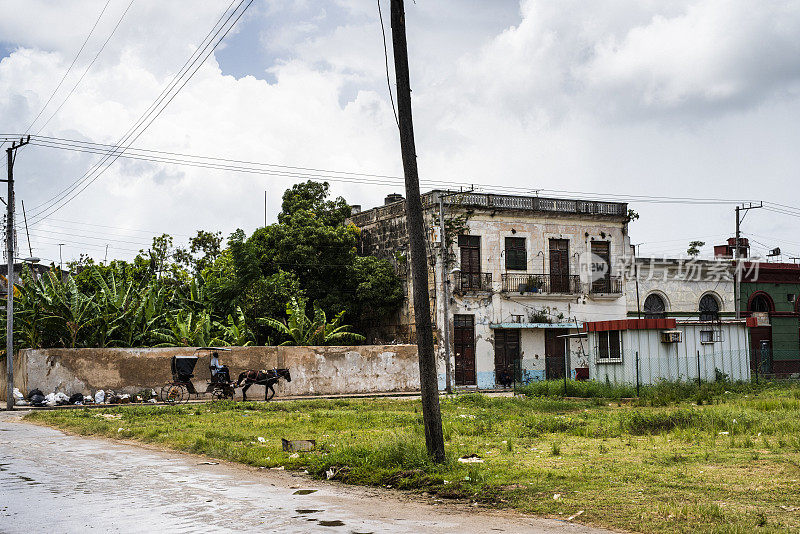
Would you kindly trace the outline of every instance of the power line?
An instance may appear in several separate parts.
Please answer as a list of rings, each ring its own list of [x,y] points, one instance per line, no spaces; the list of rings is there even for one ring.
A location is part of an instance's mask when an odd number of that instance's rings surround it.
[[[68,76],[95,30],[102,17],[109,5],[111,0],[107,0],[100,13],[94,23],[92,27],[66,71],[53,91],[37,115],[29,125],[26,131],[30,130],[45,110]]]
[[[394,101],[390,78],[388,59],[388,51],[386,39],[385,28],[382,15],[381,4],[381,0],[377,0],[377,4],[380,23],[383,39],[383,46],[385,61],[386,80],[393,112],[396,123],[399,129],[399,121]]]
[[[109,35],[75,84],[58,107],[39,128],[36,133],[40,133],[46,126],[62,108],[74,92],[94,64],[106,46],[113,36],[125,17],[135,0],[131,0],[117,22]]]
[[[216,157],[194,155],[160,150],[130,148],[114,156],[153,162],[276,176],[291,178],[315,178],[336,181],[367,183],[378,185],[400,185],[403,179],[398,176],[293,166]],[[621,194],[542,189],[540,191],[580,196],[583,200],[602,199],[608,201],[617,201],[672,204],[727,204],[739,202],[732,199],[719,199],[691,197],[674,197],[647,195]],[[81,152],[105,155],[116,146],[92,142],[42,136],[34,136],[31,143],[39,146]],[[466,187],[473,186],[499,192],[509,192],[514,194],[529,193],[529,188],[437,180],[421,180],[426,186],[451,188],[455,186]]]
[[[197,57],[188,59],[181,70],[153,103],[120,140],[117,144],[117,148],[111,150],[102,160],[64,191],[46,203],[50,205],[36,212],[37,220],[41,220],[58,211],[95,181],[134,142],[136,141],[177,95],[227,35],[250,6],[254,0],[249,0],[243,9],[236,15],[240,7],[244,4],[245,0],[240,0],[239,4],[235,7],[202,49],[200,47],[191,55]],[[222,35],[198,64],[198,61],[221,31]],[[175,89],[177,85],[186,74],[197,63],[196,67],[185,78],[180,86]],[[219,20],[206,37],[211,34],[219,24]],[[103,169],[97,170],[108,161]],[[235,14],[232,24],[228,24]],[[167,95],[175,90],[167,100]],[[227,9],[220,18],[224,18]],[[121,146],[127,143],[126,147]]]

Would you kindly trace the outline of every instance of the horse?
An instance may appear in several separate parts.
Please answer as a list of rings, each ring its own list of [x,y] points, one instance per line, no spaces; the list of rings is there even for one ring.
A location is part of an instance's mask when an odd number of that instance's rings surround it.
[[[274,387],[278,382],[280,378],[284,378],[287,382],[291,382],[291,377],[289,369],[284,369],[258,370],[247,370],[239,374],[236,386],[237,388],[244,382],[244,386],[242,390],[243,400],[247,401],[246,393],[250,386],[254,385],[261,385],[265,386],[265,402],[274,397],[275,393]]]

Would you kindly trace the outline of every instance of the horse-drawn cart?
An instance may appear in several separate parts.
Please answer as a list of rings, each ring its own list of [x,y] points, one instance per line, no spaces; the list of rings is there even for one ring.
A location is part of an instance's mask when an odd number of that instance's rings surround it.
[[[179,404],[188,402],[193,394],[197,398],[205,394],[210,394],[215,399],[233,399],[236,385],[231,381],[226,367],[224,373],[216,372],[214,367],[209,366],[212,373],[211,378],[207,383],[206,391],[197,392],[192,380],[197,362],[203,352],[212,352],[212,362],[213,360],[213,353],[231,350],[225,348],[199,347],[190,355],[173,355],[171,364],[172,380],[164,385],[161,390],[161,400],[169,404]]]
[[[265,401],[272,399],[275,394],[275,387],[280,379],[291,381],[290,369],[251,370],[245,370],[240,373],[236,382],[232,381],[227,367],[221,365],[216,357],[218,352],[231,352],[229,348],[199,347],[191,354],[173,356],[171,364],[172,380],[164,385],[161,389],[161,401],[170,404],[176,404],[187,403],[193,394],[197,400],[203,395],[209,394],[216,400],[228,399],[233,400],[237,387],[242,387],[243,400],[247,401],[247,391],[253,385],[265,386]],[[197,391],[191,379],[194,377],[194,371],[198,361],[205,351],[211,353],[210,369],[211,377],[207,384],[206,390],[202,392]]]

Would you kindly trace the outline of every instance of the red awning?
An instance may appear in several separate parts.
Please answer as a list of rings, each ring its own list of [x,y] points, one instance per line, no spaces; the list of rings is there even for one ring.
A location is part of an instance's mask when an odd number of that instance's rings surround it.
[[[617,330],[640,330],[644,329],[665,330],[676,329],[676,319],[623,319],[619,320],[586,322],[583,328],[585,332]]]

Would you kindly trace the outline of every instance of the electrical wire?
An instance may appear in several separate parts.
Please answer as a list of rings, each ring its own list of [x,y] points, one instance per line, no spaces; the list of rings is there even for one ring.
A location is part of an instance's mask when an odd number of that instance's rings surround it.
[[[110,150],[102,160],[64,191],[46,203],[47,207],[37,210],[35,216],[37,222],[58,211],[94,182],[134,142],[138,139],[171,102],[194,75],[224,39],[252,4],[254,0],[249,0],[237,16],[237,12],[246,0],[240,0],[239,4],[235,7],[221,25],[217,23],[208,34],[210,35],[218,25],[220,26],[201,50],[200,46],[193,55],[197,54],[194,60],[187,60],[184,67],[151,106],[116,144],[117,148]],[[223,33],[207,53],[205,52],[221,32]],[[96,170],[106,163],[102,170]],[[225,16],[226,11],[220,18],[221,21]],[[182,78],[184,82],[178,86]],[[194,70],[189,71],[194,65]],[[171,91],[172,95],[167,98]],[[43,204],[36,207],[41,208]],[[233,19],[233,23],[228,24]],[[203,55],[202,60],[198,62]]]
[[[135,0],[131,0],[113,28],[111,32],[91,61],[62,102],[43,124],[39,128],[36,133],[40,133],[62,108],[77,88],[96,61],[106,46],[113,36],[125,17]]]
[[[396,123],[399,130],[399,121],[394,101],[390,78],[388,58],[388,52],[385,29],[381,7],[381,0],[377,0],[377,4],[380,23],[383,39],[383,46],[385,62],[385,68],[387,84],[388,89],[393,112]]]
[[[204,156],[159,150],[130,148],[116,156],[152,162],[191,166],[205,168],[296,178],[314,178],[381,185],[403,185],[403,177],[380,174],[322,169]],[[623,200],[630,202],[674,204],[738,204],[741,200],[688,197],[672,197],[648,195],[618,194],[539,189],[543,191],[579,196],[583,199]],[[105,155],[117,146],[92,142],[43,136],[33,136],[31,143],[40,146],[65,150]],[[432,180],[421,180],[423,184],[438,187],[478,187],[490,190],[516,193],[530,193],[530,188],[461,182]]]
[[[52,100],[73,68],[95,30],[102,17],[109,5],[111,0],[107,0],[100,13],[94,23],[92,27],[69,66],[60,80],[39,112],[26,129],[28,133],[33,126],[45,110]]]

